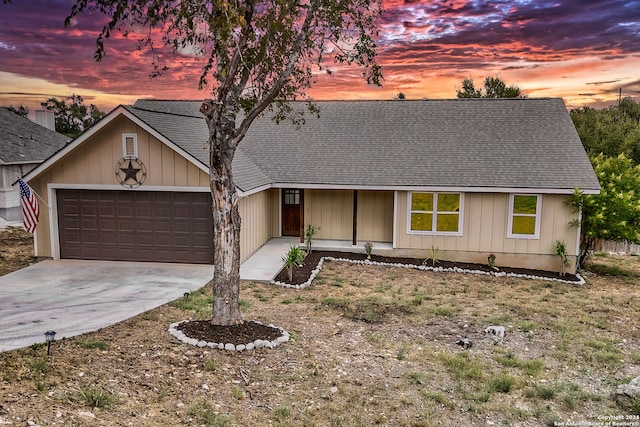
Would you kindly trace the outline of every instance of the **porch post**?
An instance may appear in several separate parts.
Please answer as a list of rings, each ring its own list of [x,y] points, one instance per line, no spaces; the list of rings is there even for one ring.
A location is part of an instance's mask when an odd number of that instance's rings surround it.
[[[299,208],[300,226],[300,242],[301,244],[305,243],[305,238],[304,234],[305,230],[304,209],[304,196],[305,190],[304,188],[299,190],[300,200]]]
[[[352,245],[356,247],[357,241],[357,220],[358,198],[358,190],[354,190],[353,199],[353,218],[352,222],[353,226],[352,235]]]

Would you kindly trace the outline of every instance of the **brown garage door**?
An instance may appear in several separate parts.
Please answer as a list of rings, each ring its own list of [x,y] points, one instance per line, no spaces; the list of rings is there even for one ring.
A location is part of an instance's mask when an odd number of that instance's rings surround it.
[[[210,193],[150,192],[132,191],[57,190],[57,200],[61,258],[70,259],[169,262],[213,264],[213,231]]]

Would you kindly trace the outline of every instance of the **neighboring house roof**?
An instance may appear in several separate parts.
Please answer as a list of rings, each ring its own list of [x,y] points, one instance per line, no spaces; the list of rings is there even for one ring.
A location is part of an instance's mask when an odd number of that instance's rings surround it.
[[[0,108],[0,164],[27,164],[40,163],[66,145],[70,138],[37,124],[26,118],[12,112],[5,108]]]
[[[348,187],[472,189],[478,191],[496,189],[548,190],[570,192],[575,188],[581,188],[587,192],[598,192],[599,183],[562,99],[517,98],[513,99],[465,99],[402,101],[319,101],[320,118],[306,113],[305,124],[299,127],[283,122],[278,125],[266,114],[255,121],[238,147],[234,165],[235,182],[242,190],[247,191],[260,185]],[[208,135],[207,125],[198,110],[202,101],[172,101],[140,100],[126,109],[208,166],[208,153],[204,145]],[[304,109],[303,102],[296,106]]]

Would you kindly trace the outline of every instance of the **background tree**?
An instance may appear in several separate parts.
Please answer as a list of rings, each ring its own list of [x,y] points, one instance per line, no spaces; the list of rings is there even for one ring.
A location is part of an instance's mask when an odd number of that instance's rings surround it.
[[[623,153],[636,164],[640,164],[640,105],[630,98],[626,98],[616,105],[598,110],[593,108],[587,107],[571,110],[570,114],[578,133],[587,152],[590,156],[595,156],[601,153],[609,157],[615,157]]]
[[[28,117],[29,111],[27,107],[23,106],[22,105],[17,108],[13,107],[11,104],[10,106],[4,107],[2,107],[12,112],[26,118]]]
[[[456,90],[457,96],[459,98],[522,98],[527,97],[521,93],[521,89],[515,85],[507,86],[503,80],[497,77],[491,77],[489,76],[484,79],[484,92],[482,88],[476,89],[472,78],[465,78],[462,82],[462,90]]]
[[[94,124],[105,115],[93,103],[88,107],[84,105],[84,99],[79,95],[74,94],[61,100],[52,97],[41,104],[43,108],[54,112],[55,118],[55,129],[56,131],[72,138],[76,137]]]
[[[97,38],[95,58],[99,62],[105,54],[105,42],[114,31],[127,35],[138,31],[139,47],[157,53],[158,41],[179,55],[186,51],[202,64],[198,84],[200,88],[210,87],[213,99],[205,100],[200,109],[209,128],[209,164],[210,186],[213,198],[214,244],[213,312],[212,323],[220,325],[233,325],[241,322],[239,303],[240,223],[237,192],[233,181],[232,162],[236,149],[254,120],[268,108],[273,112],[275,120],[290,118],[300,124],[303,120],[304,111],[295,111],[285,100],[305,98],[307,89],[311,87],[316,70],[327,69],[325,59],[361,66],[366,82],[380,85],[381,71],[376,61],[375,22],[383,7],[380,0],[245,0],[221,1],[181,0],[75,0],[66,25],[76,16],[84,12],[107,15],[109,21]],[[157,54],[152,62],[154,73],[160,74],[168,70],[168,65],[158,61],[167,56]],[[312,105],[309,111],[318,113]]]
[[[581,226],[581,238],[579,258],[579,267],[584,267],[589,258],[597,239],[634,242],[640,244],[640,165],[634,165],[632,161],[623,154],[616,157],[608,157],[600,154],[591,159],[597,176],[601,185],[601,193],[597,195],[585,195],[579,190],[575,190],[574,194],[568,199],[568,204],[581,213],[581,221],[577,221],[573,224]]]

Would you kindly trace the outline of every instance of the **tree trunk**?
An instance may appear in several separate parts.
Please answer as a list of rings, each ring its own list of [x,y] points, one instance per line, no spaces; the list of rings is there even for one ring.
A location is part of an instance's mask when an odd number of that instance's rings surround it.
[[[223,107],[216,105],[211,101],[206,101],[201,108],[201,112],[205,115],[210,131],[209,143],[210,149],[210,185],[213,201],[212,206],[214,229],[214,266],[212,323],[218,325],[233,325],[242,323],[239,302],[240,276],[240,233],[241,221],[239,213],[237,192],[233,181],[232,162],[235,153],[235,149],[230,140],[235,124],[235,114],[223,114],[218,110]]]

